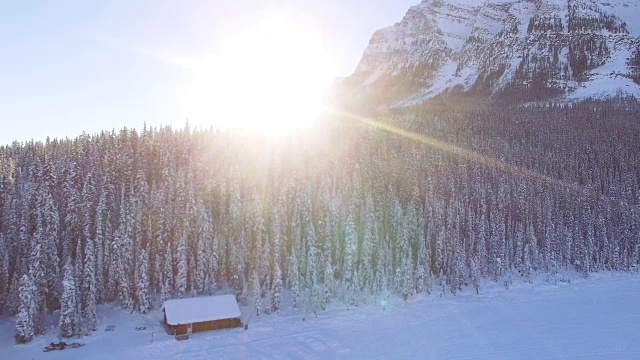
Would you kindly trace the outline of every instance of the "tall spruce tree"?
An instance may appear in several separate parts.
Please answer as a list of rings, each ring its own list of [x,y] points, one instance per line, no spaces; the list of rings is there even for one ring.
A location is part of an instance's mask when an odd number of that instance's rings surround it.
[[[83,272],[81,292],[81,302],[82,326],[85,330],[84,333],[88,333],[97,329],[96,299],[97,295],[96,280],[95,257],[95,250],[94,241],[90,237],[86,242],[85,250]]]
[[[59,326],[59,333],[60,337],[68,338],[79,334],[77,332],[80,320],[78,315],[77,298],[78,299],[75,267],[70,257],[66,262],[64,267],[63,292],[61,300],[61,304]]]
[[[149,281],[149,270],[148,251],[145,249],[141,249],[138,253],[138,257],[136,263],[137,266],[135,283],[136,287],[136,310],[144,314],[148,313],[151,308],[151,297]]]
[[[19,344],[31,342],[35,335],[35,329],[34,318],[37,306],[36,301],[36,287],[32,279],[28,274],[24,274],[20,280],[19,293],[20,300],[19,311],[16,319],[15,342]]]

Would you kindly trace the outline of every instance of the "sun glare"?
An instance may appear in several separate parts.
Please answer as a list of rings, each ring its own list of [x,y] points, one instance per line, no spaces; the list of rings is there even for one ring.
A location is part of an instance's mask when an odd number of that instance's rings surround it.
[[[268,132],[282,133],[292,129],[308,126],[316,119],[322,109],[322,97],[334,75],[332,62],[324,48],[321,33],[288,20],[282,16],[271,16],[247,31],[231,34],[213,58],[194,65],[192,86],[185,95],[184,104],[187,115],[192,122],[223,128],[238,128]]]

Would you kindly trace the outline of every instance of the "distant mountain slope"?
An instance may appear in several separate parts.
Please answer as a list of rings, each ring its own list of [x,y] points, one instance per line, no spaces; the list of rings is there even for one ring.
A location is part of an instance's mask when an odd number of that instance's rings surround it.
[[[445,92],[467,92],[504,101],[531,101],[553,99],[568,101],[592,97],[604,98],[621,94],[640,96],[640,2],[633,0],[500,0],[475,1],[453,0],[424,0],[421,4],[411,7],[403,19],[394,25],[377,31],[372,38],[355,73],[340,83],[342,94],[354,99],[384,106],[405,106],[419,103]]]

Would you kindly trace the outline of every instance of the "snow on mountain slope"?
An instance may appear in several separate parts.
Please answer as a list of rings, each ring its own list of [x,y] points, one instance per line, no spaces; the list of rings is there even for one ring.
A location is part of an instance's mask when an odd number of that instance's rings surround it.
[[[390,106],[412,105],[447,91],[472,92],[485,96],[516,101],[545,100],[549,99],[574,100],[589,97],[607,97],[619,94],[640,95],[640,60],[633,60],[640,57],[640,2],[628,0],[488,0],[482,1],[448,0],[425,0],[418,5],[411,7],[403,19],[394,25],[377,31],[373,36],[354,74],[341,83],[342,91],[353,97],[361,97],[368,102]]]
[[[321,313],[318,318],[311,316],[302,321],[303,314],[288,307],[282,314],[249,319],[249,330],[234,329],[195,334],[187,341],[178,342],[162,331],[160,323],[162,315],[157,309],[149,315],[130,314],[112,305],[99,306],[99,330],[90,337],[71,340],[86,343],[85,347],[43,353],[41,349],[56,337],[43,336],[26,345],[13,345],[13,319],[0,318],[0,358],[5,359],[191,359],[499,359],[640,359],[640,342],[636,341],[640,330],[640,277],[636,274],[594,274],[590,280],[579,279],[551,286],[541,279],[534,284],[514,283],[509,291],[492,282],[484,283],[480,295],[466,291],[457,296],[436,294],[414,298],[407,303],[399,299],[392,300],[384,311],[378,305],[348,309],[335,307]],[[104,330],[108,324],[115,325],[114,331],[108,332]],[[146,326],[146,331],[134,331],[138,326]],[[244,314],[251,313],[251,309],[243,309]]]

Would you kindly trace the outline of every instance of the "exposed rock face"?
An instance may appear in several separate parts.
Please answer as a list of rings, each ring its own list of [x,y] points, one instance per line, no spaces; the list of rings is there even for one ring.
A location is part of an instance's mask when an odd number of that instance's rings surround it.
[[[356,101],[363,101],[379,106],[404,106],[417,104],[444,92],[465,92],[502,101],[517,102],[553,99],[567,101],[592,97],[604,98],[621,94],[640,96],[640,2],[633,0],[425,0],[420,4],[412,7],[401,21],[390,27],[379,30],[374,34],[354,74],[340,83],[341,92]]]

